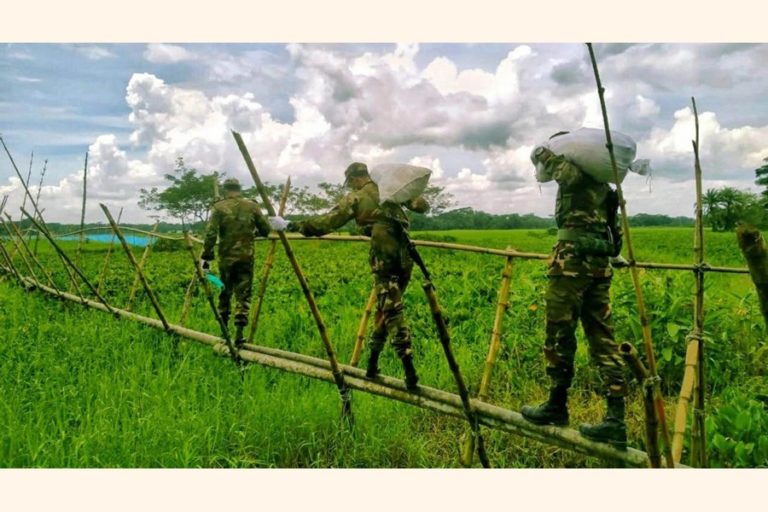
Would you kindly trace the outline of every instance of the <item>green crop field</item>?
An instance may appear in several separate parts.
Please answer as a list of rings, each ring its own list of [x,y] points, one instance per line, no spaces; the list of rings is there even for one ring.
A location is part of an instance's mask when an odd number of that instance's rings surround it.
[[[467,422],[360,392],[354,392],[355,429],[341,428],[339,395],[332,384],[251,364],[242,374],[229,360],[215,355],[209,348],[39,292],[24,292],[9,275],[1,276],[0,287],[0,467],[454,467]],[[707,387],[707,433],[710,465],[722,467],[767,467],[768,463],[768,401],[766,333],[753,287],[747,275],[706,274],[705,327]],[[424,248],[420,250],[433,275],[441,304],[449,318],[454,351],[474,395],[488,349],[504,257]],[[515,261],[501,353],[493,375],[489,402],[515,410],[545,398],[547,382],[543,362],[545,262]],[[293,246],[319,304],[340,361],[349,361],[362,310],[371,288],[366,244],[316,241],[295,241]],[[691,272],[650,270],[641,272],[670,428],[682,378],[686,335],[691,328],[694,281]],[[297,281],[279,246],[255,343],[325,358],[326,354]],[[455,385],[440,346],[416,271],[406,296],[406,313],[413,331],[416,364],[423,384],[455,392]],[[484,428],[489,456],[494,467],[602,467],[604,461]],[[176,323],[193,269],[189,252],[158,246],[148,260],[146,273],[168,317]],[[543,230],[416,232],[413,237],[548,253],[554,238]],[[692,263],[692,229],[633,229],[638,261]],[[571,407],[572,425],[601,418],[603,408],[597,371],[590,363],[581,332]],[[612,291],[617,338],[643,349],[634,291],[627,270],[617,270]],[[124,252],[116,245],[103,289],[105,298],[116,306],[124,307],[134,275]],[[706,233],[706,261],[712,265],[744,267],[733,233]],[[642,449],[644,428],[639,383],[631,382],[628,423],[631,446]],[[188,327],[218,335],[215,321],[200,289],[196,292]],[[78,261],[87,276],[96,281],[108,245],[89,242]],[[61,287],[67,287],[66,273],[49,246],[41,243],[41,258]],[[403,371],[391,348],[383,354],[383,373],[400,378]],[[132,310],[154,318],[148,298],[140,290]],[[268,243],[257,245],[256,287]],[[65,242],[65,249],[74,257],[77,242]]]

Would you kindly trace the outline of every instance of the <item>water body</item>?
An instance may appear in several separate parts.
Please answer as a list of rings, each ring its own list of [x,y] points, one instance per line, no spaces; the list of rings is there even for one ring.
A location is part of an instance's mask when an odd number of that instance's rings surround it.
[[[127,244],[139,247],[146,247],[149,243],[149,237],[143,235],[124,233]],[[101,234],[87,234],[85,238],[88,242],[105,243],[110,243],[113,235],[110,233],[105,233]],[[71,240],[75,241],[79,240],[79,235],[69,235],[56,238],[60,240]],[[115,243],[119,245],[119,240],[115,237]]]

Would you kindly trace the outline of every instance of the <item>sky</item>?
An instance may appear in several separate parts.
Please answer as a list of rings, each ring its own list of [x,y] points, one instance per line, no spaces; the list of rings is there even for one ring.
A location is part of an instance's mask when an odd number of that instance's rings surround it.
[[[124,222],[146,222],[150,213],[138,208],[140,188],[164,187],[179,155],[189,166],[207,172],[218,169],[248,185],[252,182],[229,130],[241,132],[264,182],[284,182],[289,175],[295,185],[313,187],[323,181],[342,182],[344,169],[350,162],[419,164],[433,169],[432,182],[452,193],[457,205],[495,213],[552,215],[557,185],[536,183],[529,156],[533,147],[557,131],[586,127],[603,128],[599,101],[586,47],[581,44],[418,44],[414,43],[370,44],[203,44],[0,44],[0,131],[24,177],[29,172],[31,152],[33,195],[46,159],[47,169],[40,202],[48,221],[79,222],[84,158],[88,150],[88,222],[104,221],[99,201],[116,211],[124,207]],[[694,200],[692,140],[695,136],[691,97],[697,97],[704,188],[729,186],[756,191],[754,171],[768,155],[768,73],[764,72],[768,51],[767,44],[610,44],[595,45],[612,130],[627,134],[638,143],[637,157],[651,159],[652,179],[630,174],[623,183],[629,214],[650,213],[692,216]],[[15,216],[24,194],[8,157],[0,153],[0,195],[9,194],[9,209]]]

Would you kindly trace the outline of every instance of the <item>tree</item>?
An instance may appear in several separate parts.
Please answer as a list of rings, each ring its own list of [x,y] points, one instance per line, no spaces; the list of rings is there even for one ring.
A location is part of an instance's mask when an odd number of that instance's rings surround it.
[[[423,194],[423,196],[430,205],[429,216],[436,216],[446,212],[451,207],[455,206],[455,203],[453,195],[445,191],[445,187],[441,187],[434,185],[428,185]]]
[[[199,174],[196,169],[186,167],[182,157],[178,157],[173,174],[165,174],[165,179],[171,182],[170,186],[160,192],[156,186],[149,190],[141,188],[139,206],[144,209],[154,211],[164,212],[173,217],[179,219],[182,223],[207,222],[209,209],[214,199],[214,183],[220,176],[218,172],[213,172],[209,174]]]
[[[761,195],[762,197],[762,203],[765,208],[768,208],[768,156],[762,160],[766,163],[755,170],[756,178],[755,184],[766,187],[766,189],[762,191]]]
[[[765,214],[762,208],[757,195],[747,191],[742,191],[729,186],[721,189],[708,189],[702,199],[705,221],[712,227],[713,231],[733,231],[739,223],[744,222],[759,226],[763,224],[765,219]]]

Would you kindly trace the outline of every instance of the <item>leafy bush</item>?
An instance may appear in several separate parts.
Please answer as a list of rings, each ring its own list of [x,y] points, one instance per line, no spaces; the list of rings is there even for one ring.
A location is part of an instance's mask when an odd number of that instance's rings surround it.
[[[712,467],[768,467],[768,405],[749,397],[742,391],[728,390],[723,395],[724,406],[718,409],[706,418],[706,426],[709,449],[709,462]]]

